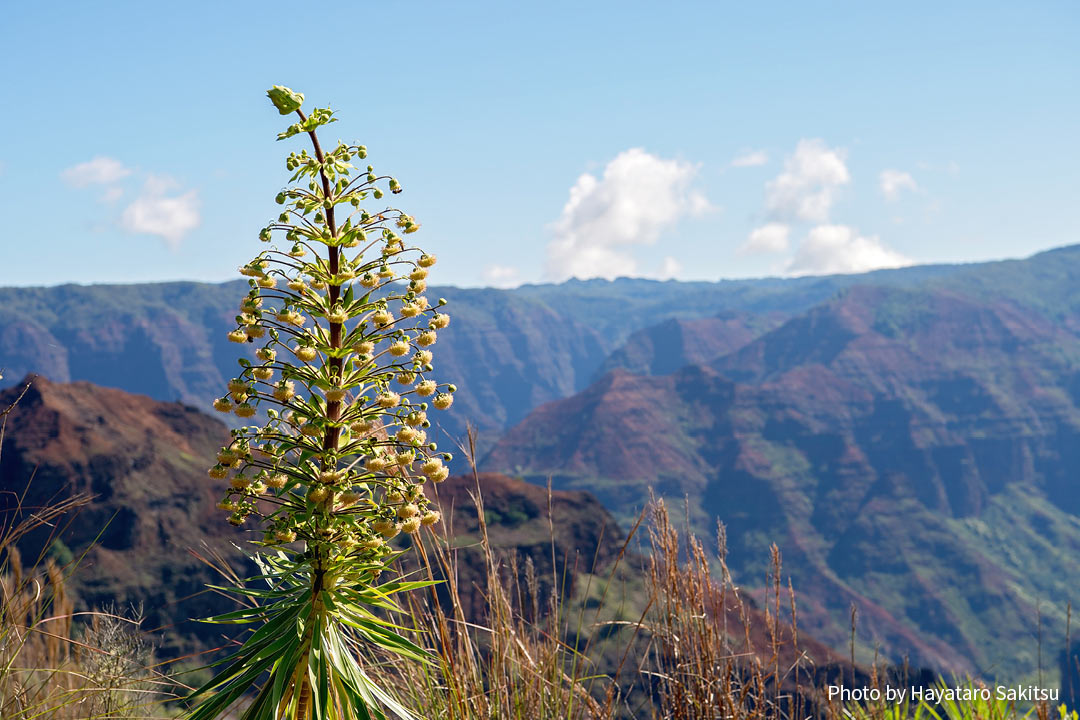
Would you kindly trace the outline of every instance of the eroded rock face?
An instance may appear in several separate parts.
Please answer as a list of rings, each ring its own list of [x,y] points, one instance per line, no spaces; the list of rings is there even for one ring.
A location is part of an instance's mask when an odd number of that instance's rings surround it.
[[[8,518],[19,503],[26,511],[82,492],[92,496],[91,502],[52,528],[41,528],[22,543],[24,558],[32,558],[49,545],[53,532],[77,556],[90,548],[71,579],[77,594],[88,607],[114,602],[119,606],[142,605],[146,614],[145,628],[166,628],[163,640],[173,652],[191,650],[213,630],[187,621],[229,608],[229,602],[203,591],[206,583],[221,580],[189,551],[205,553],[204,542],[233,556],[227,541],[242,541],[245,535],[234,532],[214,507],[222,491],[205,473],[216,451],[229,438],[226,426],[190,407],[80,382],[57,384],[39,376],[30,378],[30,387],[8,418],[0,466],[0,507]],[[19,387],[0,392],[0,405],[5,407],[16,399]]]
[[[691,365],[664,376],[646,376],[615,369],[576,396],[542,406],[500,440],[482,465],[489,470],[511,469],[540,483],[552,476],[556,487],[592,490],[621,521],[635,514],[651,487],[673,499],[689,496],[691,521],[705,535],[718,519],[726,525],[731,564],[741,582],[760,584],[771,541],[779,544],[800,595],[806,627],[838,648],[846,643],[851,602],[860,608],[860,636],[869,647],[878,642],[887,657],[955,671],[1035,667],[1037,647],[1029,641],[1037,616],[1034,597],[1041,599],[1044,624],[1062,627],[1071,584],[1080,576],[1080,491],[1075,472],[1080,457],[1080,412],[1076,393],[1080,340],[1068,325],[1007,300],[969,297],[946,290],[918,293],[882,288],[857,288],[704,365]]]

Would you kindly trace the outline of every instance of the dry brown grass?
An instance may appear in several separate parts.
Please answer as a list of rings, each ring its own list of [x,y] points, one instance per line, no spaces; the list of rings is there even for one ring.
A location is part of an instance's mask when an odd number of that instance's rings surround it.
[[[462,720],[505,718],[600,720],[633,717],[669,718],[680,720],[724,718],[766,720],[807,717],[809,694],[802,685],[810,662],[799,646],[793,594],[780,583],[780,553],[774,552],[771,596],[763,613],[739,595],[726,570],[722,534],[718,556],[710,557],[698,540],[675,530],[663,502],[655,499],[626,539],[616,562],[601,576],[588,571],[572,592],[568,576],[549,578],[550,593],[544,594],[531,561],[519,564],[513,555],[502,556],[489,541],[479,483],[473,496],[480,528],[479,548],[483,559],[483,617],[466,617],[458,555],[448,535],[429,534],[416,548],[420,575],[443,581],[438,588],[410,596],[410,623],[437,660],[429,667],[372,658],[384,664],[372,669],[389,685],[402,689],[406,705],[417,709],[423,717]],[[643,520],[647,520],[650,552],[644,568],[629,568],[627,548]],[[627,608],[611,609],[615,586],[635,574],[637,600],[632,618],[621,620]],[[719,580],[710,572],[717,564],[722,570]]]

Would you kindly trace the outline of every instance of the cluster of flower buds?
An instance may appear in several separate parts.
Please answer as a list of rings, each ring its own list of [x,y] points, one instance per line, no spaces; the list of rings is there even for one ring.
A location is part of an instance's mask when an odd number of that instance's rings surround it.
[[[400,533],[410,534],[441,519],[425,492],[425,485],[445,480],[450,453],[441,453],[428,435],[431,412],[451,407],[456,387],[431,379],[436,334],[450,323],[441,299],[433,303],[424,294],[435,257],[405,243],[403,238],[421,227],[413,217],[395,209],[368,210],[364,202],[402,190],[396,179],[377,175],[371,164],[359,170],[351,162],[368,156],[364,146],[341,144],[324,154],[316,143],[314,153],[292,153],[286,162],[291,184],[276,196],[283,212],[259,233],[260,240],[273,245],[239,269],[251,288],[240,303],[230,341],[259,344],[253,360],[241,359],[242,372],[228,383],[227,393],[213,403],[215,410],[262,422],[232,430],[232,442],[222,449],[208,475],[229,482],[220,507],[235,525],[254,517],[262,522],[263,542],[272,546],[304,541],[309,551],[326,556],[356,557],[375,564],[392,554],[386,542]],[[295,135],[334,120],[329,110],[315,110],[286,132]],[[283,238],[286,250],[271,244]]]

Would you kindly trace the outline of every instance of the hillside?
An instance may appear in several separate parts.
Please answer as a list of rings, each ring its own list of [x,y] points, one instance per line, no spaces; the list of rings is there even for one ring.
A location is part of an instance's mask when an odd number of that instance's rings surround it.
[[[1054,317],[1009,298],[993,300],[977,293],[856,287],[705,365],[690,365],[668,375],[646,376],[615,369],[578,395],[540,407],[502,438],[482,465],[491,470],[512,470],[540,483],[551,477],[557,487],[590,489],[623,519],[643,504],[649,486],[669,497],[690,497],[693,523],[705,531],[717,518],[726,524],[733,568],[741,582],[760,585],[769,542],[777,541],[799,590],[807,626],[836,648],[847,640],[850,603],[860,608],[860,637],[866,649],[878,644],[888,658],[955,670],[1013,673],[1035,668],[1035,636],[1039,604],[1048,637],[1064,636],[1064,610],[1080,572],[1080,489],[1075,482],[1080,436],[1080,339],[1069,329],[1072,316]]]
[[[861,275],[687,283],[632,279],[576,281],[507,290],[436,288],[429,294],[448,298],[454,320],[435,348],[439,375],[462,388],[440,429],[459,440],[469,422],[479,429],[483,468],[591,492],[623,523],[641,506],[650,486],[672,499],[689,497],[694,527],[709,536],[718,517],[728,525],[733,565],[743,583],[760,585],[769,541],[778,540],[804,597],[806,626],[837,647],[846,645],[849,603],[859,604],[861,646],[937,667],[1014,672],[1034,667],[1037,608],[1041,607],[1047,636],[1063,631],[1063,607],[1076,580],[1077,518],[1080,496],[1075,487],[1080,421],[1080,245],[1014,261],[901,269]],[[84,380],[205,408],[234,372],[237,348],[224,338],[243,286],[240,282],[0,289],[0,364],[10,385],[22,372],[37,371],[59,380]],[[166,466],[179,462],[173,443],[154,447]],[[206,425],[185,442],[225,429],[199,416]],[[100,432],[136,441],[129,426]],[[69,472],[92,476],[86,457]],[[82,433],[96,444],[93,423]]]
[[[20,494],[25,511],[79,493],[93,494],[94,500],[67,521],[61,541],[76,557],[93,545],[75,571],[72,585],[84,606],[142,607],[146,615],[143,628],[159,630],[167,653],[189,652],[211,638],[213,628],[187,621],[233,608],[231,602],[205,591],[205,584],[222,579],[189,553],[189,549],[205,553],[204,544],[233,556],[229,543],[243,541],[215,508],[221,492],[206,475],[207,464],[228,436],[225,426],[195,409],[84,382],[61,384],[38,377],[8,418],[0,465],[0,508],[8,518]],[[50,529],[43,528],[22,543],[24,557],[37,557]],[[0,393],[0,405],[7,406],[18,396],[15,388]]]

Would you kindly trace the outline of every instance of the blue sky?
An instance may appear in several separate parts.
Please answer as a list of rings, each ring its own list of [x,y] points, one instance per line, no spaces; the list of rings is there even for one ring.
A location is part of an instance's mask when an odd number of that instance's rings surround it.
[[[1080,5],[1070,2],[978,3],[496,3],[7,3],[0,22],[0,52],[6,113],[0,119],[0,187],[7,210],[0,259],[0,285],[227,279],[260,248],[256,231],[275,214],[274,195],[286,179],[283,157],[301,141],[274,142],[284,123],[263,94],[274,83],[305,92],[308,106],[331,105],[342,119],[325,134],[367,144],[376,169],[398,176],[406,190],[395,201],[425,225],[416,242],[441,256],[435,283],[481,285],[620,275],[698,279],[854,271],[902,264],[1016,257],[1080,241]]]

